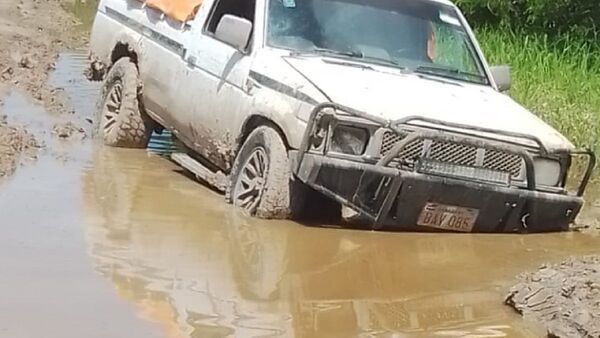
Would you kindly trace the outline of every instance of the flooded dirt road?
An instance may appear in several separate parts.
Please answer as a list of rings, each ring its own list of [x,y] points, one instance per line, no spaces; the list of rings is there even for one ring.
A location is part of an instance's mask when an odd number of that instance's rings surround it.
[[[262,221],[242,216],[223,202],[223,197],[185,177],[178,168],[160,156],[141,151],[110,149],[85,143],[72,148],[72,156],[66,163],[46,154],[35,164],[22,169],[0,191],[0,205],[4,206],[0,242],[0,266],[5,267],[0,282],[0,332],[7,337],[51,336],[58,337],[147,337],[256,337],[260,336],[303,337],[400,336],[487,337],[541,337],[545,332],[501,303],[516,274],[548,261],[558,261],[567,256],[597,253],[600,236],[576,233],[520,236],[378,233],[333,229],[313,228],[290,222]],[[35,325],[26,325],[26,320],[35,320]]]
[[[175,337],[240,336],[352,337],[363,336],[539,337],[545,334],[540,328],[528,323],[501,302],[516,273],[534,268],[542,262],[558,260],[572,254],[579,255],[597,251],[600,238],[576,233],[526,236],[477,236],[382,233],[306,227],[292,222],[262,221],[243,216],[222,202],[222,197],[201,186],[189,184],[189,179],[178,173],[178,169],[162,159],[138,152],[97,149],[93,157],[93,166],[82,175],[86,239],[96,270],[114,283],[117,296],[135,305],[148,320],[158,323]]]
[[[0,183],[0,337],[22,338],[37,337],[160,337],[179,338],[224,337],[543,337],[547,331],[502,304],[518,273],[534,270],[544,263],[559,262],[567,258],[600,253],[600,236],[597,231],[530,235],[490,235],[389,233],[310,227],[292,222],[259,220],[246,217],[225,203],[222,196],[194,181],[162,155],[172,149],[167,135],[155,135],[148,151],[112,149],[97,145],[88,136],[98,85],[83,80],[84,51],[62,54],[49,78],[49,84],[67,95],[72,109],[61,114],[48,114],[48,105],[35,99],[27,87],[12,86],[5,88],[2,111],[10,125],[19,125],[35,137],[40,146],[36,161],[25,162],[14,175]],[[600,207],[592,201],[582,219],[591,224],[597,221]]]

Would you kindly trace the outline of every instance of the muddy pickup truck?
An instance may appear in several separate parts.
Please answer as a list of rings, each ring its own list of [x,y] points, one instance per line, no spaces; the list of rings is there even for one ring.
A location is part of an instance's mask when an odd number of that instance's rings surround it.
[[[322,207],[343,206],[368,222],[373,229],[392,229],[470,232],[536,232],[566,230],[583,207],[582,196],[596,161],[593,152],[577,149],[559,133],[503,93],[511,86],[508,66],[489,67],[470,27],[457,7],[447,0],[366,1],[358,0],[100,0],[91,38],[91,79],[105,81],[96,118],[98,135],[108,146],[145,147],[153,131],[170,130],[186,149],[171,158],[225,194],[228,201],[254,215],[273,218],[298,217],[307,205],[328,197]],[[576,177],[571,173],[573,158],[583,158],[583,172]]]

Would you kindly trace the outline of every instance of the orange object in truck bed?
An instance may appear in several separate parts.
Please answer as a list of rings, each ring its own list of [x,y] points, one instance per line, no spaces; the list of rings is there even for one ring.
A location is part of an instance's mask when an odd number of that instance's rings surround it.
[[[182,22],[188,21],[194,17],[203,0],[146,0],[145,2],[147,6],[159,10],[167,15],[167,16]]]

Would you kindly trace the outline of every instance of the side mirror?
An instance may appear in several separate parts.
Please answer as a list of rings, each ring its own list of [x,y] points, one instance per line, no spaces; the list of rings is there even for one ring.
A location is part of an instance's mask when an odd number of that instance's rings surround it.
[[[511,87],[511,71],[509,66],[505,65],[498,66],[494,66],[490,67],[491,74],[497,86],[499,91],[503,92],[508,91]]]
[[[215,32],[215,37],[220,40],[240,50],[244,50],[247,46],[249,42],[253,26],[249,20],[229,14],[225,14],[220,20]]]

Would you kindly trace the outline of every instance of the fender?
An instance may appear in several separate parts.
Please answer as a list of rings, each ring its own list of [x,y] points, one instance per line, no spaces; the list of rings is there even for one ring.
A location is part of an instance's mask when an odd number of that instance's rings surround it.
[[[113,39],[110,45],[113,46],[109,54],[105,56],[106,65],[107,64],[111,65],[119,59],[124,56],[136,55],[136,64],[143,59],[142,36],[136,37],[137,33],[132,32],[128,32],[125,30],[121,30]]]
[[[124,56],[141,55],[142,49],[142,37],[140,33],[122,24],[115,18],[111,17],[108,13],[98,12],[92,30],[90,45],[90,57],[93,61],[101,64],[107,69],[119,59]]]

